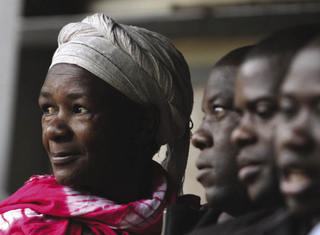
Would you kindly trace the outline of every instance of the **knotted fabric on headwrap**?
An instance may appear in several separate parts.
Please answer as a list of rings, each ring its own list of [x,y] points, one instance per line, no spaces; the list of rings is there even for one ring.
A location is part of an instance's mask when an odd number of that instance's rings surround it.
[[[180,187],[187,161],[190,134],[189,127],[190,116],[193,103],[193,95],[188,67],[183,57],[173,45],[162,35],[137,27],[119,24],[103,14],[96,14],[86,18],[81,22],[68,24],[61,30],[58,40],[59,46],[53,57],[51,67],[59,63],[68,63],[80,66],[100,78],[135,102],[145,105],[153,105],[159,110],[160,122],[155,138],[158,145],[168,144],[168,157],[164,164],[173,179]]]
[[[136,234],[155,235],[160,233],[161,223],[161,219],[164,208],[173,200],[172,195],[168,189],[167,182],[164,170],[158,164],[154,164],[153,179],[154,190],[151,198],[120,205],[106,199],[76,191],[69,187],[58,184],[53,175],[38,176],[34,176],[21,188],[14,194],[4,201],[0,203],[0,234],[26,234],[39,235],[46,234],[63,235],[67,234],[82,235],[86,227],[92,234],[121,235]]]

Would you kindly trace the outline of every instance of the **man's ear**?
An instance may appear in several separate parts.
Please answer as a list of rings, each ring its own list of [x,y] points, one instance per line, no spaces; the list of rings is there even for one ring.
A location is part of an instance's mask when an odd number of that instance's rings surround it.
[[[154,143],[159,126],[160,120],[159,114],[159,110],[154,106],[153,106],[144,107],[140,115],[140,118],[137,131],[136,138],[137,144],[143,145],[145,146],[149,144]]]

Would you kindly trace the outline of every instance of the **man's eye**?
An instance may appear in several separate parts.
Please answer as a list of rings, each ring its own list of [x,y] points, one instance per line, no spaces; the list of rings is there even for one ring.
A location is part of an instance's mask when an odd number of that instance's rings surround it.
[[[319,118],[320,114],[320,100],[317,100],[313,105],[313,109],[315,113]]]
[[[238,108],[234,108],[234,110],[239,116],[243,116],[243,110],[242,110]]]
[[[281,114],[288,118],[293,116],[296,113],[298,108],[294,101],[288,98],[281,98],[279,102],[279,110]]]
[[[84,107],[79,105],[75,105],[73,108],[73,113],[80,114],[85,114],[89,112],[88,109],[87,109]]]
[[[56,113],[57,111],[57,109],[55,107],[47,105],[48,106],[43,106],[43,108],[42,109],[44,114],[48,115],[52,115]]]
[[[275,112],[275,105],[274,105],[270,102],[265,101],[261,101],[257,103],[255,107],[255,111],[261,118],[265,119],[269,118],[273,116]]]
[[[220,106],[214,106],[213,109],[213,113],[216,117],[220,118],[224,116],[226,113],[226,109],[224,107]]]

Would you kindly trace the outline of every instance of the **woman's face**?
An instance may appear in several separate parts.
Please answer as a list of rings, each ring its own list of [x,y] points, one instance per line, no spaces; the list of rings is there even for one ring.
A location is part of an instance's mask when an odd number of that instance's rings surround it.
[[[60,184],[88,188],[94,188],[96,183],[101,185],[102,178],[105,185],[112,186],[119,182],[116,179],[122,180],[123,171],[130,170],[125,168],[128,164],[131,168],[135,164],[132,155],[132,142],[137,125],[137,118],[135,118],[136,109],[136,105],[104,82],[85,70],[77,66],[68,64],[57,64],[49,71],[39,96],[39,105],[43,112],[42,119],[42,136],[43,144],[48,154],[55,177]]]

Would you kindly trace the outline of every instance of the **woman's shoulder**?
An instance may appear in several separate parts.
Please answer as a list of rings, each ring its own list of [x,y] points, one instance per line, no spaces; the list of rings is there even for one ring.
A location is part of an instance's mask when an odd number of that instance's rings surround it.
[[[54,176],[55,175],[33,175],[24,183],[26,184],[38,182],[40,181],[44,183],[51,183],[49,182],[55,183],[56,181],[56,180]]]

